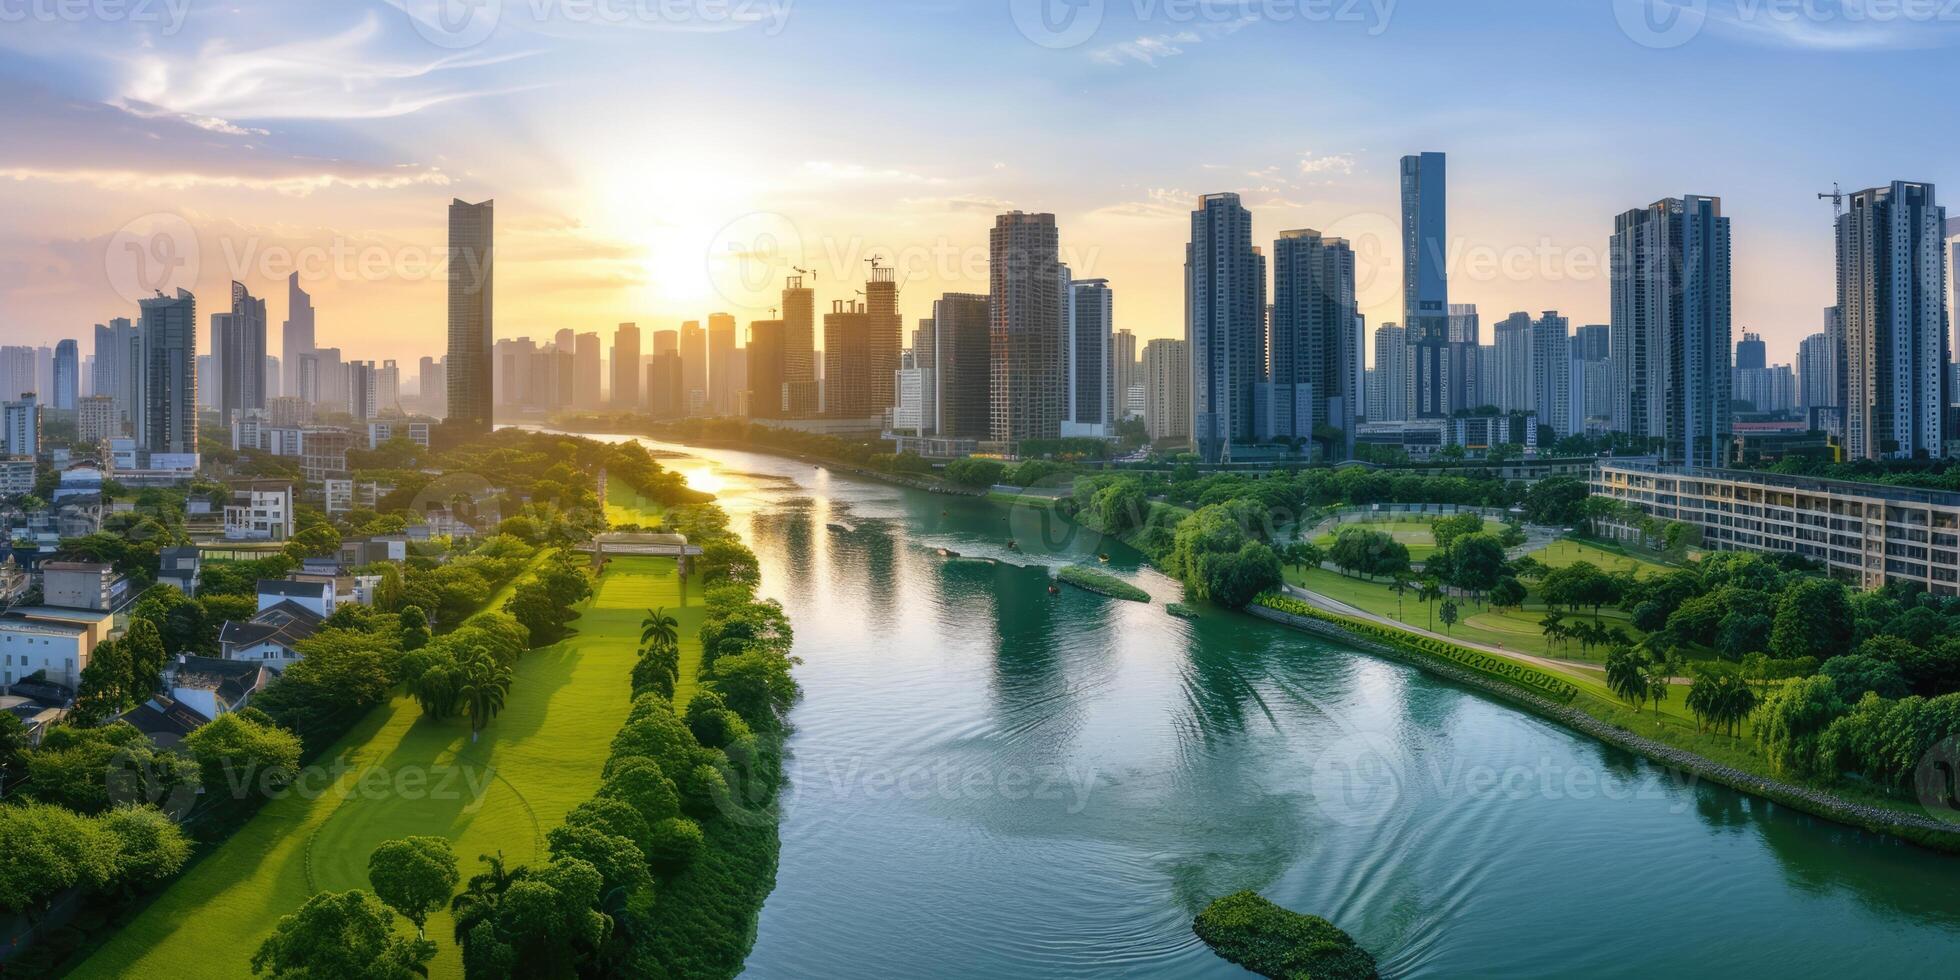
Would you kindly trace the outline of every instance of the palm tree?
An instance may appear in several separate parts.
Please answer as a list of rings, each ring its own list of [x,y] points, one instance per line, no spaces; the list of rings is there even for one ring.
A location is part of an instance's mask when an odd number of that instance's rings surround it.
[[[1434,603],[1443,597],[1444,593],[1440,584],[1434,577],[1426,577],[1421,580],[1418,596],[1419,601],[1426,604],[1428,611],[1428,623],[1427,628],[1433,630],[1435,609]]]
[[[1651,661],[1646,667],[1648,696],[1658,711],[1658,705],[1667,699],[1673,676],[1677,671],[1677,663],[1674,657],[1663,657]]]
[[[499,663],[483,648],[474,648],[457,662],[456,698],[463,703],[470,717],[472,742],[476,741],[483,727],[503,708],[512,680],[511,668]]]
[[[472,876],[466,884],[464,890],[451,899],[450,906],[455,922],[454,940],[460,945],[474,926],[494,914],[504,892],[513,884],[528,877],[531,870],[526,866],[507,867],[500,849],[495,855],[479,855],[479,860],[488,866],[487,871]]]
[[[640,642],[642,646],[668,647],[676,643],[678,638],[678,622],[676,618],[665,613],[664,606],[659,609],[649,610],[642,622],[642,633]]]
[[[1687,698],[1687,705],[1697,718],[1701,731],[1707,731],[1711,726],[1732,736],[1736,734],[1742,720],[1754,710],[1758,698],[1745,677],[1732,670],[1700,670]]]
[[[1397,619],[1404,621],[1403,606],[1403,598],[1412,585],[1412,580],[1407,573],[1398,571],[1393,575],[1390,587],[1397,597],[1398,603]]]
[[[1647,698],[1649,680],[1646,658],[1632,649],[1622,648],[1609,653],[1605,668],[1607,684],[1613,694],[1631,705],[1637,714]]]

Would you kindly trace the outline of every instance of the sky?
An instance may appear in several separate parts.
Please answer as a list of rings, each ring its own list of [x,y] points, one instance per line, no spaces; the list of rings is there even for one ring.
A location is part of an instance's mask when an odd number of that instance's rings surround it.
[[[451,199],[496,200],[496,326],[499,337],[610,330],[624,320],[655,331],[726,309],[745,321],[768,317],[784,274],[812,269],[821,308],[855,297],[874,257],[896,267],[908,321],[945,291],[985,291],[987,230],[1001,210],[1053,211],[1073,274],[1111,280],[1117,324],[1147,338],[1182,335],[1182,252],[1198,194],[1236,190],[1254,213],[1255,243],[1308,227],[1355,243],[1361,307],[1371,327],[1400,319],[1397,164],[1409,152],[1449,154],[1450,301],[1477,303],[1487,325],[1513,311],[1561,310],[1575,324],[1607,322],[1606,246],[1614,214],[1674,195],[1719,195],[1733,226],[1733,323],[1768,340],[1772,361],[1788,361],[1833,300],[1831,205],[1816,193],[1915,179],[1960,188],[1954,73],[1960,5],[1943,0],[1280,0],[237,0],[0,0],[0,332],[6,343],[50,344],[135,309],[152,288],[188,286],[212,313],[235,278],[268,300],[274,354],[293,270],[319,308],[319,342],[359,359],[412,359],[444,345],[446,208]]]

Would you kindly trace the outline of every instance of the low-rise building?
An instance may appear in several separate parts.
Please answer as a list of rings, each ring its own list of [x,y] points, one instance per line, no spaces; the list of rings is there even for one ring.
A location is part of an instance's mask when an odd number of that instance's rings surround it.
[[[0,498],[25,495],[34,491],[37,469],[36,461],[34,457],[19,456],[0,458]]]
[[[367,422],[368,435],[367,448],[374,449],[396,438],[403,438],[421,448],[428,449],[432,420],[426,419],[375,419]]]
[[[72,689],[79,685],[81,672],[86,668],[96,647],[108,638],[114,623],[113,612],[43,606],[17,608],[0,615],[0,683],[13,684],[39,673],[51,682]]]
[[[117,574],[112,566],[106,563],[53,561],[40,564],[44,600],[47,606],[65,609],[110,612],[121,608],[128,594],[127,578]]]
[[[1872,590],[1895,580],[1916,583],[1935,595],[1960,595],[1960,493],[1722,469],[1691,469],[1602,461],[1592,476],[1593,493],[1624,503],[1656,519],[1685,522],[1699,530],[1703,547],[1721,550],[1796,553],[1823,563],[1831,573]],[[1627,527],[1610,525],[1603,529],[1624,536],[1636,533]]]
[[[375,481],[363,481],[350,478],[329,478],[323,481],[324,509],[328,515],[342,514],[358,509],[374,510],[381,492]]]
[[[322,581],[317,577],[312,580],[304,581],[293,579],[260,579],[257,588],[257,604],[261,612],[279,604],[288,602],[306,609],[323,618],[331,616],[335,607],[336,595],[331,578]]]
[[[224,522],[225,536],[227,540],[261,540],[282,541],[290,539],[294,532],[294,489],[290,483],[271,481],[255,481],[233,485],[230,501],[225,508]]]
[[[159,553],[159,564],[158,583],[173,585],[187,596],[195,596],[201,581],[201,552],[196,546],[178,546],[161,549]]]
[[[257,662],[278,670],[300,659],[297,644],[309,637],[319,628],[323,618],[311,608],[291,601],[281,601],[265,607],[247,621],[229,621],[220,628],[219,639],[222,656],[227,660]]]

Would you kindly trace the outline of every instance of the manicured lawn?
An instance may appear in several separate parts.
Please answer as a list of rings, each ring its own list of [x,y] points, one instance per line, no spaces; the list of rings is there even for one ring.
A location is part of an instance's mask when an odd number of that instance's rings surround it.
[[[1632,571],[1640,575],[1663,573],[1673,570],[1669,566],[1616,549],[1579,541],[1561,540],[1530,554],[1530,557],[1549,567],[1564,567],[1582,561],[1587,561],[1607,572]]]
[[[661,524],[664,509],[661,505],[644,497],[620,480],[609,480],[607,489],[606,518],[611,525],[632,524],[650,528]]]
[[[1412,562],[1422,562],[1437,550],[1430,522],[1419,520],[1395,520],[1377,522],[1358,522],[1340,525],[1340,528],[1354,526],[1390,533],[1395,540],[1408,548]],[[1330,549],[1335,541],[1336,533],[1323,534],[1315,538],[1312,543],[1323,550]],[[1484,524],[1484,532],[1495,534],[1502,530],[1502,524],[1487,519]]]
[[[74,972],[76,976],[249,976],[249,957],[282,915],[295,911],[315,891],[367,888],[366,858],[379,842],[408,835],[443,835],[453,841],[465,878],[481,869],[477,855],[501,851],[512,864],[544,859],[543,834],[594,792],[611,741],[626,716],[641,618],[648,608],[664,606],[679,619],[684,677],[699,660],[697,633],[703,614],[696,595],[682,608],[673,560],[647,557],[614,557],[574,625],[580,633],[550,647],[528,652],[519,663],[506,707],[472,744],[466,719],[430,721],[405,694],[371,713],[318,763],[326,791],[275,799],[215,852],[196,864]],[[431,976],[459,977],[461,965],[446,912],[432,916],[427,930],[440,949]]]

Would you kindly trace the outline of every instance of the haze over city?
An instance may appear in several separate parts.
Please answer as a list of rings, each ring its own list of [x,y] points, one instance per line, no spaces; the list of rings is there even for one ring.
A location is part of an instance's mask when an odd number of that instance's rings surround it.
[[[1957,24],[1922,12],[1820,4],[1807,16],[1773,5],[1526,2],[1495,16],[1477,5],[1428,0],[1387,3],[1079,3],[1065,33],[1043,28],[1032,3],[957,2],[854,4],[757,0],[720,5],[497,3],[448,29],[433,2],[136,5],[119,17],[36,16],[25,0],[1,32],[0,207],[16,219],[0,230],[0,318],[12,342],[44,344],[134,309],[117,232],[166,224],[195,235],[194,291],[222,290],[233,277],[266,296],[297,266],[333,341],[367,356],[412,359],[441,337],[443,206],[452,197],[499,201],[499,336],[600,329],[625,319],[662,327],[724,309],[745,322],[765,315],[775,289],[737,256],[779,245],[776,265],[814,268],[822,301],[846,296],[872,254],[898,266],[908,322],[943,291],[984,290],[986,232],[995,211],[1053,211],[1075,274],[1109,278],[1119,293],[1117,322],[1145,339],[1182,333],[1180,263],[1192,203],[1201,192],[1242,192],[1262,242],[1284,229],[1313,228],[1356,241],[1361,311],[1371,324],[1399,318],[1396,160],[1420,149],[1450,153],[1451,300],[1478,304],[1485,317],[1555,308],[1578,324],[1607,322],[1604,252],[1614,214],[1675,193],[1718,195],[1734,225],[1734,324],[1766,337],[1773,361],[1789,361],[1832,301],[1830,208],[1816,192],[1951,177],[1959,133],[1942,124]]]

